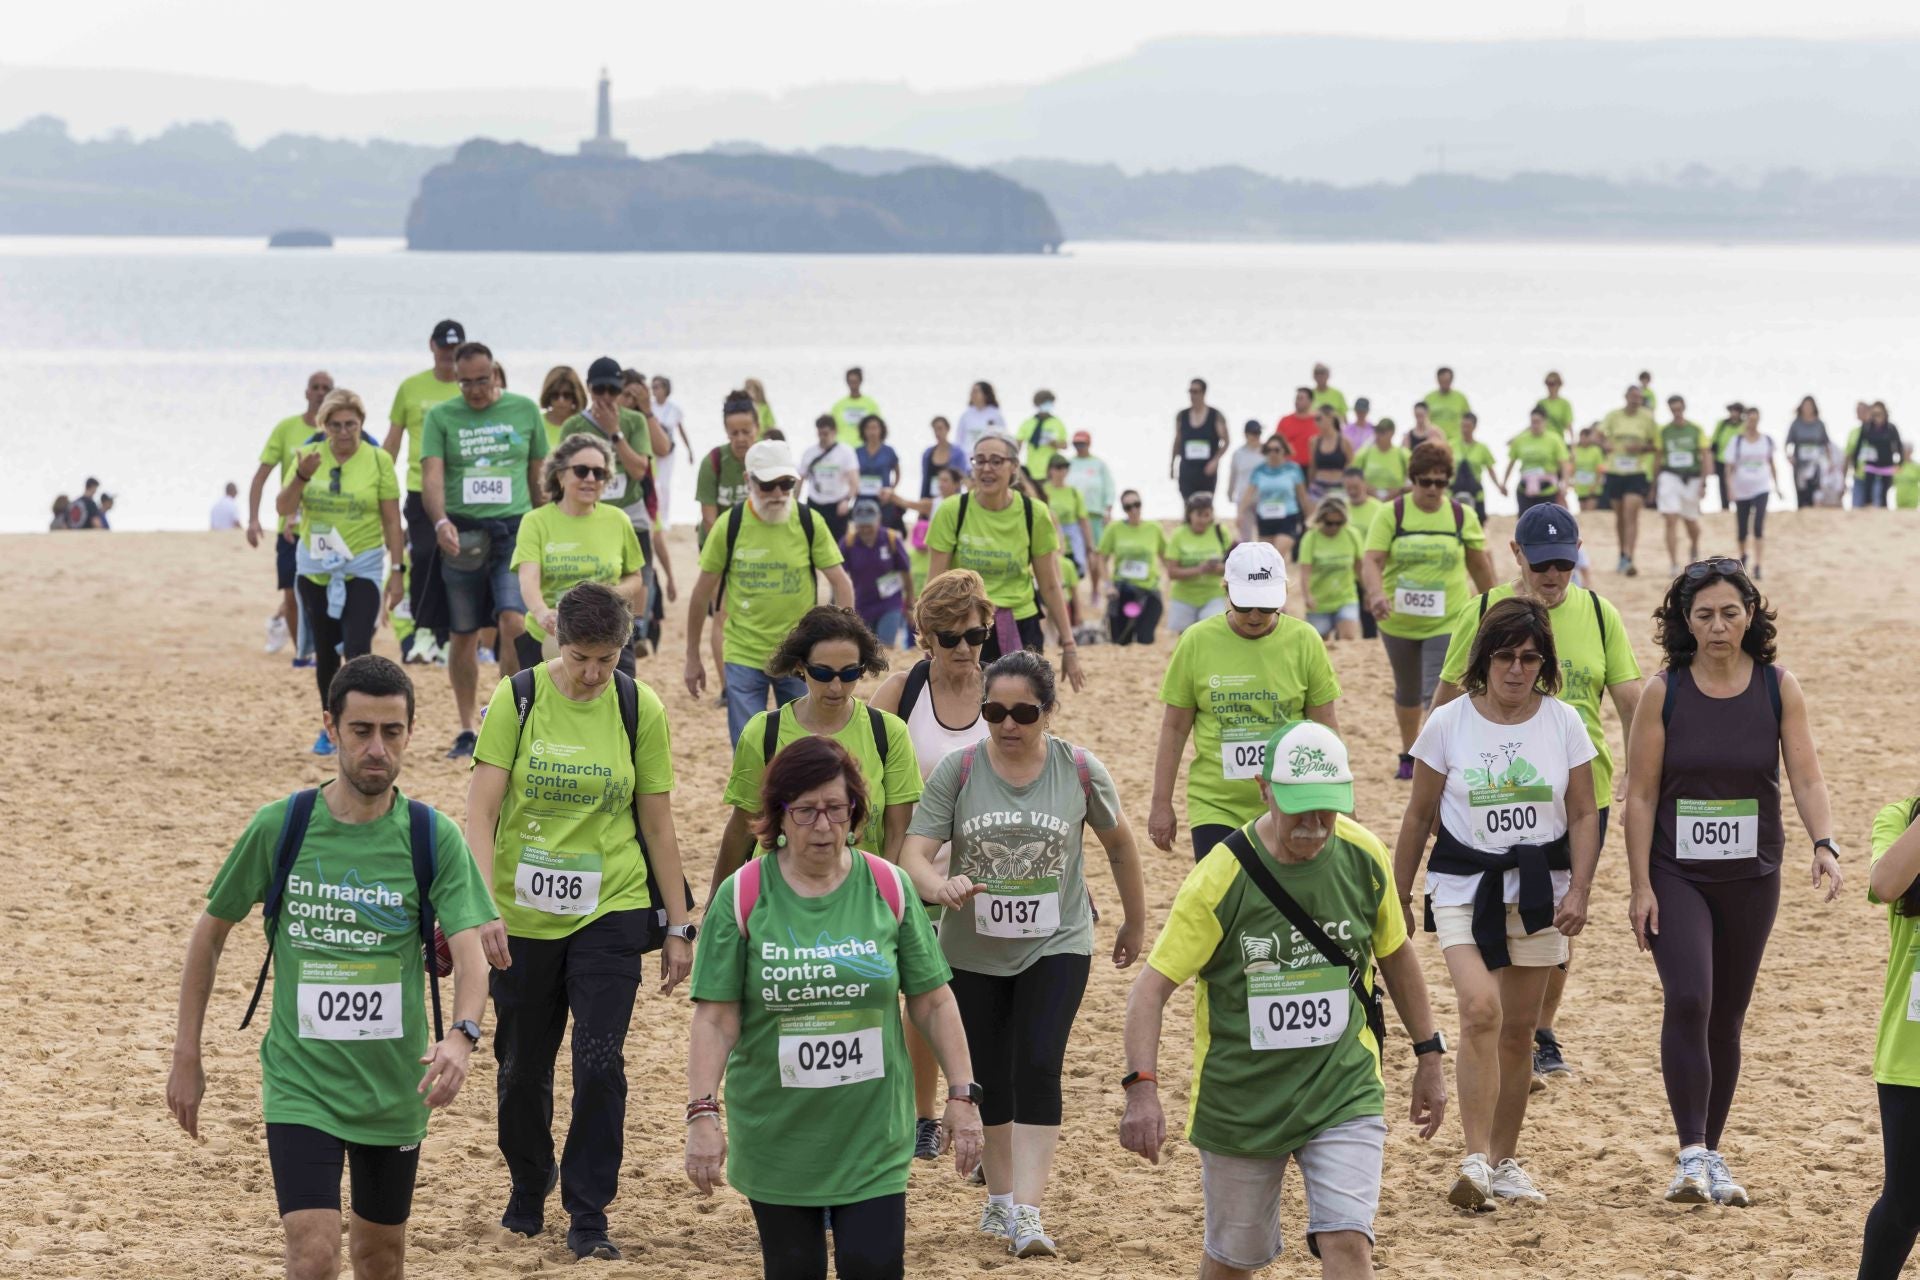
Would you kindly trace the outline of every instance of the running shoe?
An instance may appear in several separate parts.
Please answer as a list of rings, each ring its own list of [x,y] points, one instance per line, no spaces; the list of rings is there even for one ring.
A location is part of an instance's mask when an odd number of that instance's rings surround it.
[[[1621,555],[1618,559],[1616,567],[1616,571],[1622,574],[1628,573],[1632,563],[1630,559],[1625,555]]]
[[[982,1210],[978,1229],[981,1234],[996,1238],[1007,1238],[1011,1236],[1013,1212],[1011,1206],[997,1203],[990,1199]]]
[[[488,647],[482,646],[477,649],[477,661],[481,666],[494,665],[497,661],[495,651]]]
[[[327,732],[324,728],[316,739],[312,748],[312,754],[321,757],[330,757],[335,754],[336,748]]]
[[[1491,1182],[1493,1173],[1484,1154],[1471,1153],[1461,1161],[1458,1175],[1448,1194],[1448,1202],[1458,1208],[1477,1210],[1487,1206],[1493,1194]]]
[[[1759,581],[1763,579],[1763,571],[1762,566],[1756,565],[1753,567],[1751,576],[1754,581]]]
[[[1054,1240],[1044,1233],[1039,1212],[1036,1207],[1021,1205],[1014,1210],[1012,1226],[1008,1241],[1008,1252],[1020,1258],[1056,1256],[1057,1251]]]
[[[461,731],[456,737],[445,758],[451,760],[472,758],[477,744],[477,734],[472,731]]]
[[[984,1171],[984,1160],[977,1164],[967,1178],[968,1185],[979,1186],[986,1186],[986,1181]]]
[[[940,1154],[941,1140],[940,1123],[937,1119],[919,1118],[916,1124],[916,1137],[914,1155],[915,1159],[928,1160],[937,1159]]]
[[[1677,1161],[1676,1172],[1665,1196],[1666,1202],[1680,1204],[1704,1204],[1713,1202],[1708,1171],[1708,1153],[1703,1146],[1689,1146],[1680,1152]]]
[[[508,1204],[500,1219],[501,1226],[509,1231],[530,1238],[539,1236],[544,1231],[544,1202],[557,1184],[559,1176],[558,1163],[551,1164],[543,1190],[537,1194],[514,1188],[510,1193]]]
[[[1572,1075],[1571,1068],[1565,1061],[1556,1037],[1550,1030],[1537,1030],[1534,1038],[1533,1069],[1536,1078],[1557,1075]]]
[[[266,640],[264,652],[268,654],[276,654],[283,650],[290,641],[290,635],[283,617],[276,614],[266,622]]]
[[[291,660],[291,668],[297,670],[303,670],[315,668],[316,658],[312,655],[297,656]]]
[[[1734,1180],[1724,1159],[1719,1152],[1709,1150],[1706,1156],[1708,1181],[1712,1200],[1717,1204],[1734,1207],[1748,1207],[1751,1203],[1746,1189]]]
[[[1490,1188],[1494,1195],[1508,1201],[1523,1201],[1535,1204],[1545,1204],[1547,1199],[1516,1160],[1510,1157],[1501,1161],[1493,1170],[1489,1180]]]
[[[1636,566],[1631,560],[1627,560],[1623,572],[1626,577],[1634,577],[1638,576],[1638,571]]]
[[[567,1239],[569,1249],[578,1260],[592,1259],[610,1261],[622,1259],[622,1252],[610,1239],[604,1227],[569,1228]]]
[[[1529,1090],[1530,1094],[1547,1091],[1548,1086],[1544,1077],[1536,1071],[1531,1076]]]
[[[1396,781],[1410,781],[1414,778],[1413,757],[1409,754],[1402,753],[1399,757],[1396,775]]]

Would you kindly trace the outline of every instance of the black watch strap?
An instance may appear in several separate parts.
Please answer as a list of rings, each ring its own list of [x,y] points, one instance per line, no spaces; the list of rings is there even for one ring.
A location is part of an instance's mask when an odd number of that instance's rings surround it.
[[[1837,847],[1831,837],[1824,837],[1814,841],[1812,846],[1816,849],[1825,848],[1837,855],[1838,853]]]
[[[1432,1038],[1414,1043],[1412,1047],[1416,1057],[1431,1053],[1436,1054],[1446,1054],[1447,1047],[1443,1033],[1437,1031]]]

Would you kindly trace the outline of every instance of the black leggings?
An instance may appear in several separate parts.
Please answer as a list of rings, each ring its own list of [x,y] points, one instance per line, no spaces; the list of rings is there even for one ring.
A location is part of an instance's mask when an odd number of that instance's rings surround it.
[[[1781,876],[1778,869],[1762,877],[1698,883],[1669,871],[1656,860],[1649,876],[1658,907],[1658,930],[1651,948],[1665,995],[1661,1039],[1661,1070],[1680,1145],[1718,1148],[1740,1073],[1742,1025],[1778,906]]]
[[[1018,974],[1001,977],[954,968],[950,986],[960,1010],[976,1080],[982,1087],[981,1118],[985,1127],[1005,1124],[1060,1125],[1062,1117],[1061,1072],[1067,1041],[1089,977],[1091,955],[1058,954],[1040,957]]]
[[[1110,636],[1115,644],[1122,646],[1133,644],[1151,645],[1154,641],[1155,631],[1163,612],[1163,604],[1159,591],[1134,590],[1116,595],[1108,607],[1107,616]],[[1124,612],[1124,605],[1129,599],[1140,605],[1140,612],[1135,618],[1128,618]]]
[[[905,1192],[830,1207],[835,1271],[840,1280],[901,1280],[904,1274]],[[760,1237],[765,1280],[827,1280],[826,1244],[829,1210],[819,1206],[788,1206],[749,1200]]]
[[[1883,1190],[1867,1217],[1858,1280],[1895,1280],[1908,1258],[1920,1229],[1920,1088],[1882,1083],[1877,1085],[1882,1126],[1885,1173]]]
[[[1816,479],[1809,481],[1803,481],[1796,484],[1796,498],[1798,508],[1804,509],[1817,506],[1820,482]]]
[[[1750,521],[1753,539],[1763,539],[1769,494],[1762,494],[1756,498],[1736,500],[1736,519],[1738,539],[1743,542],[1748,539]]]
[[[314,637],[316,682],[322,707],[326,707],[331,681],[344,661],[336,646],[343,648],[345,660],[368,654],[380,611],[381,597],[380,585],[371,579],[357,578],[347,581],[345,604],[340,618],[329,618],[327,611],[327,587],[302,576],[297,583],[298,598]]]

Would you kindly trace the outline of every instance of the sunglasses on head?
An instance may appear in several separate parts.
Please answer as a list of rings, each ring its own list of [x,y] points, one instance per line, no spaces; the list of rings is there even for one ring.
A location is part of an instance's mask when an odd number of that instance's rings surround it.
[[[582,480],[591,480],[604,483],[609,477],[610,473],[607,468],[581,464],[573,464],[568,469],[575,478]]]
[[[1415,486],[1433,489],[1443,489],[1450,483],[1450,476],[1426,476],[1415,478],[1412,482]]]
[[[754,483],[763,492],[771,492],[778,491],[784,493],[792,492],[796,486],[797,482],[794,477],[782,477],[772,481],[762,481],[755,477]]]
[[[1577,566],[1575,561],[1566,559],[1551,559],[1538,562],[1529,562],[1529,568],[1536,573],[1550,571],[1554,572],[1569,573],[1573,572]]]
[[[1714,557],[1691,564],[1684,571],[1685,579],[1698,582],[1711,576],[1744,576],[1744,567],[1739,560],[1728,557]]]
[[[830,683],[837,679],[847,685],[856,684],[866,672],[863,664],[855,664],[839,669],[828,666],[809,663],[804,666],[808,676],[818,683]]]
[[[1019,725],[1031,725],[1037,722],[1041,716],[1042,709],[1039,705],[1030,703],[1021,703],[1009,706],[992,702],[983,702],[980,713],[989,724],[998,725],[1010,717]]]
[[[990,626],[981,626],[958,632],[935,632],[935,637],[942,647],[949,649],[956,648],[963,640],[971,647],[978,648],[984,645],[993,632]]]

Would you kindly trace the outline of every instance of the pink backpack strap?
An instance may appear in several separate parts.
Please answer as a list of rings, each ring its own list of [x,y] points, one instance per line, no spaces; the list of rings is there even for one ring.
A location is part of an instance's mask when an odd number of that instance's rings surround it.
[[[902,922],[904,915],[904,894],[898,869],[883,858],[872,853],[863,851],[863,856],[866,860],[881,897],[888,907],[897,924]]]
[[[751,856],[734,876],[734,911],[737,930],[744,942],[748,936],[747,922],[760,896],[762,876],[762,865],[759,856]]]
[[[972,743],[962,748],[958,780],[956,786],[956,794],[965,787],[972,770],[979,743]]]
[[[1087,753],[1084,748],[1076,746],[1073,750],[1073,758],[1082,791],[1090,806],[1094,793]]]

